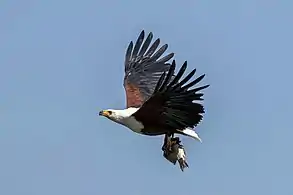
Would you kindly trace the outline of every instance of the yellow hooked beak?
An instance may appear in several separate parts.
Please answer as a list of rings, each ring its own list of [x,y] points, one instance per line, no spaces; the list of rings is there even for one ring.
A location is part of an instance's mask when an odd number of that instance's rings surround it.
[[[99,115],[102,116],[109,117],[111,114],[109,111],[103,110],[99,112]]]

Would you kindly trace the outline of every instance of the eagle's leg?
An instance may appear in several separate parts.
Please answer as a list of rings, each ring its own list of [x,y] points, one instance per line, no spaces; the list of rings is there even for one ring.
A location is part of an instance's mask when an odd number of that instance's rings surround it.
[[[162,147],[162,150],[168,154],[168,153],[172,152],[172,144],[174,144],[174,142],[177,142],[173,140],[174,136],[174,133],[166,133],[164,139],[164,143]]]

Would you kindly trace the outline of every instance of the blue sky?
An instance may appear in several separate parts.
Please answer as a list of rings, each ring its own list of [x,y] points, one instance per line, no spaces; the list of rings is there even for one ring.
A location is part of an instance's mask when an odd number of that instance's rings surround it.
[[[292,141],[292,128],[290,122],[293,113],[292,72],[293,26],[292,1],[254,0],[242,1],[238,0],[158,1],[153,0],[145,1],[101,1],[97,0],[69,1],[3,0],[0,4],[0,154],[0,195],[46,195],[123,194],[135,195],[164,194],[238,195],[257,194],[292,194],[292,157],[290,150],[293,146]],[[142,29],[153,32],[155,38],[160,37],[163,43],[169,43],[169,52],[175,52],[178,64],[188,60],[188,71],[197,68],[199,74],[205,73],[206,77],[203,82],[212,86],[205,91],[206,115],[198,130],[203,140],[203,145],[188,138],[182,138],[188,153],[189,169],[182,173],[179,168],[163,159],[161,152],[162,137],[148,137],[135,134],[124,127],[95,115],[102,108],[125,108],[125,97],[122,85],[124,54],[130,40],[135,40]]]

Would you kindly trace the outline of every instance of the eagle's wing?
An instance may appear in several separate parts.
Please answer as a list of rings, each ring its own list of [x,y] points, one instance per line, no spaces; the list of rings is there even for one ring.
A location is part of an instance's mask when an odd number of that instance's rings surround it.
[[[159,80],[153,93],[151,97],[142,105],[140,109],[133,114],[136,119],[144,124],[148,124],[153,126],[165,129],[176,130],[182,130],[186,128],[194,128],[202,119],[204,111],[204,107],[199,103],[202,99],[203,94],[199,91],[206,88],[210,85],[207,85],[191,89],[190,88],[201,81],[205,75],[202,75],[191,82],[187,83],[195,73],[196,69],[191,72],[183,79],[179,81],[187,67],[187,62],[185,62],[174,79],[171,79],[174,73],[175,69],[175,62],[174,59],[167,74],[163,73]]]
[[[134,46],[132,40],[130,43],[126,52],[125,59],[125,67],[124,86],[126,93],[127,107],[139,107],[151,96],[160,77],[164,72],[168,71],[170,67],[170,63],[167,62],[174,56],[174,53],[171,53],[161,58],[160,57],[164,54],[168,47],[168,45],[166,44],[162,46],[157,50],[160,43],[160,39],[157,39],[152,45],[151,42],[154,34],[150,33],[144,41],[145,34],[143,30],[139,36]]]

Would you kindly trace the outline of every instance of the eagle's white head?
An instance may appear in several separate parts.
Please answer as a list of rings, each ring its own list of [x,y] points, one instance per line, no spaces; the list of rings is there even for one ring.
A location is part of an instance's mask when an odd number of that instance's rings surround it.
[[[123,110],[118,110],[110,109],[106,109],[108,110],[103,110],[98,113],[100,114],[98,115],[103,116],[113,121],[118,123],[122,123],[123,119],[129,117],[128,113]]]
[[[137,132],[138,131],[140,131],[143,127],[141,123],[135,120],[135,118],[131,115],[136,112],[139,108],[131,108],[131,107],[126,109],[120,110],[109,109],[100,111],[98,115],[103,116],[117,123],[124,125]]]

